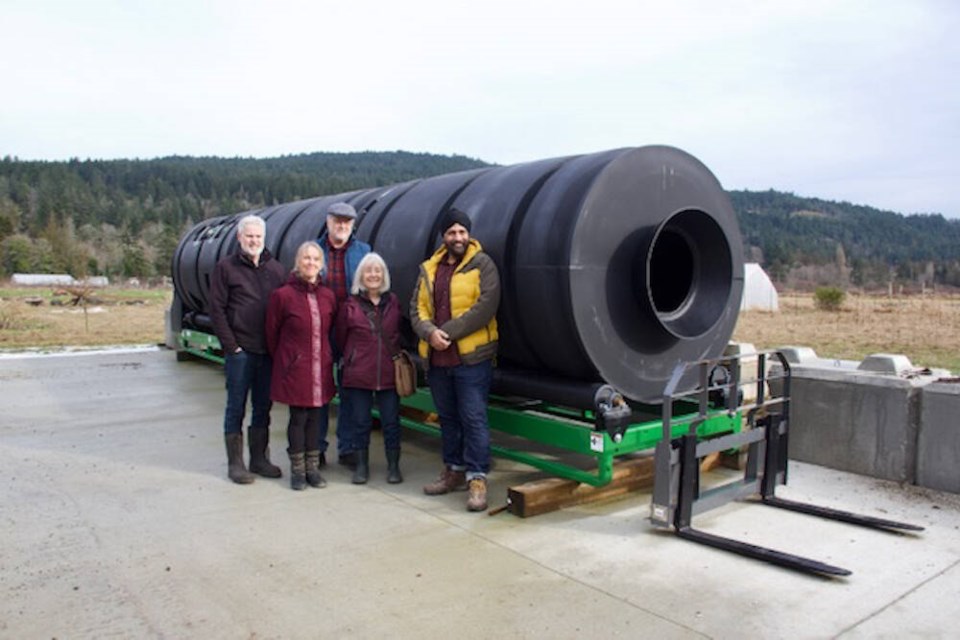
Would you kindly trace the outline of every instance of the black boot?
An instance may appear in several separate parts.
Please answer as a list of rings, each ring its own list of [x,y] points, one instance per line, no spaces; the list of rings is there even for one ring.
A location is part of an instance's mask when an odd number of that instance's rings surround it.
[[[353,484],[363,484],[367,483],[369,475],[369,449],[359,449],[354,451],[356,455],[356,466],[351,480]]]
[[[280,478],[282,475],[281,469],[277,466],[271,463],[269,459],[269,428],[249,428],[248,431],[250,458],[249,471],[264,477],[273,478]]]
[[[327,483],[321,475],[319,471],[319,465],[322,454],[320,451],[308,451],[305,455],[306,479],[307,483],[312,487],[317,488],[325,487]]]
[[[385,452],[388,466],[387,475],[387,482],[391,484],[403,483],[403,478],[399,467],[400,449],[387,449]]]
[[[345,466],[351,469],[354,469],[356,465],[356,458],[357,454],[356,451],[347,451],[342,453],[338,453],[338,458],[337,460],[338,464]]]
[[[225,443],[228,461],[228,475],[229,479],[238,484],[249,484],[254,482],[255,476],[247,471],[243,461],[243,436],[242,432],[225,434]]]
[[[302,451],[301,453],[293,453],[289,454],[291,466],[291,488],[298,491],[306,489],[305,460],[305,456]]]

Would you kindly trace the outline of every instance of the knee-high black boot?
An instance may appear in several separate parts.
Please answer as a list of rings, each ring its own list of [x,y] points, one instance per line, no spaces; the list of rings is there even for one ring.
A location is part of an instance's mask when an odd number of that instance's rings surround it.
[[[388,466],[387,473],[387,482],[392,484],[401,483],[404,481],[399,467],[400,449],[387,449],[385,452]]]
[[[282,475],[281,469],[269,460],[269,428],[248,428],[250,460],[249,467],[250,472],[269,478],[280,478]]]
[[[356,466],[351,480],[353,484],[363,484],[367,483],[369,476],[369,449],[355,449],[356,457]]]
[[[243,459],[243,436],[242,432],[225,434],[225,443],[228,461],[228,477],[234,482],[240,484],[249,484],[255,481],[255,476],[247,471]]]

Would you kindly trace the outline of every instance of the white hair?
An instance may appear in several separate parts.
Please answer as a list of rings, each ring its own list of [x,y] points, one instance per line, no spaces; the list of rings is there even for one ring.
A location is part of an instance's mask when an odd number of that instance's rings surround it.
[[[383,258],[378,254],[374,252],[370,252],[363,257],[358,265],[354,275],[353,282],[351,288],[351,293],[356,295],[366,290],[362,283],[362,274],[365,268],[372,263],[380,266],[383,273],[383,282],[379,291],[382,295],[390,290],[391,283],[389,271]]]
[[[259,226],[265,238],[266,232],[266,225],[264,219],[256,215],[251,214],[243,217],[237,224],[237,235],[242,234],[246,227],[252,225]]]

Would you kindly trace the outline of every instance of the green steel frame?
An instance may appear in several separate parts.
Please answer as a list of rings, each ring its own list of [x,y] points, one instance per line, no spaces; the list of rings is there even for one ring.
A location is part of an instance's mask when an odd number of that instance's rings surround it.
[[[634,408],[633,416],[637,420],[626,427],[622,434],[612,434],[596,427],[594,412],[553,405],[533,400],[516,401],[492,396],[488,410],[489,423],[492,430],[550,447],[558,451],[582,455],[595,462],[595,469],[584,469],[548,453],[522,450],[494,443],[490,446],[494,455],[528,465],[554,475],[594,486],[607,485],[613,479],[613,462],[615,457],[654,449],[664,433],[660,407],[643,406]],[[670,427],[674,437],[684,436],[694,427],[699,439],[741,431],[741,413],[722,408],[703,414],[699,412],[697,402],[674,402]],[[195,356],[223,364],[219,342],[215,336],[198,331],[185,329],[181,331],[179,339],[182,350]],[[435,409],[428,389],[420,388],[416,393],[402,400],[402,406],[433,414]],[[439,425],[401,415],[401,423],[404,427],[439,437]]]
[[[595,470],[582,469],[548,454],[514,449],[494,443],[490,446],[494,455],[519,462],[558,476],[594,486],[604,486],[613,479],[613,463],[616,456],[652,450],[662,436],[662,421],[658,416],[646,419],[642,412],[635,411],[638,421],[630,424],[620,437],[596,428],[593,411],[570,409],[533,401],[515,402],[492,396],[488,410],[489,423],[492,430],[515,436],[563,451],[591,457],[595,460]],[[674,407],[674,420],[670,427],[677,438],[689,432],[692,421],[699,420],[696,430],[699,437],[704,438],[740,431],[742,421],[739,413],[718,410],[705,417],[698,416],[696,405],[676,403]],[[428,389],[421,388],[414,395],[403,399],[402,405],[430,413],[435,411]],[[402,426],[433,435],[439,435],[439,426],[401,416]],[[644,407],[653,417],[658,408]]]
[[[193,355],[197,357],[209,360],[223,365],[224,360],[220,343],[217,336],[194,330],[182,329],[178,340],[182,351]]]

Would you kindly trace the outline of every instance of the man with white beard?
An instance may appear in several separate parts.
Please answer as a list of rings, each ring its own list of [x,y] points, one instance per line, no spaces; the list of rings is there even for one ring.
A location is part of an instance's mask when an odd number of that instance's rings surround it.
[[[224,432],[228,463],[228,476],[234,483],[247,484],[254,482],[255,474],[273,478],[281,478],[281,469],[269,461],[270,394],[272,362],[267,348],[264,328],[268,301],[271,293],[285,282],[288,272],[265,248],[265,221],[257,215],[247,215],[237,224],[237,235],[240,251],[222,258],[215,267],[210,286],[210,315],[214,329],[223,349],[227,396],[224,421]],[[251,399],[252,415],[248,433],[250,456],[249,472],[243,464],[243,424],[248,394]]]

